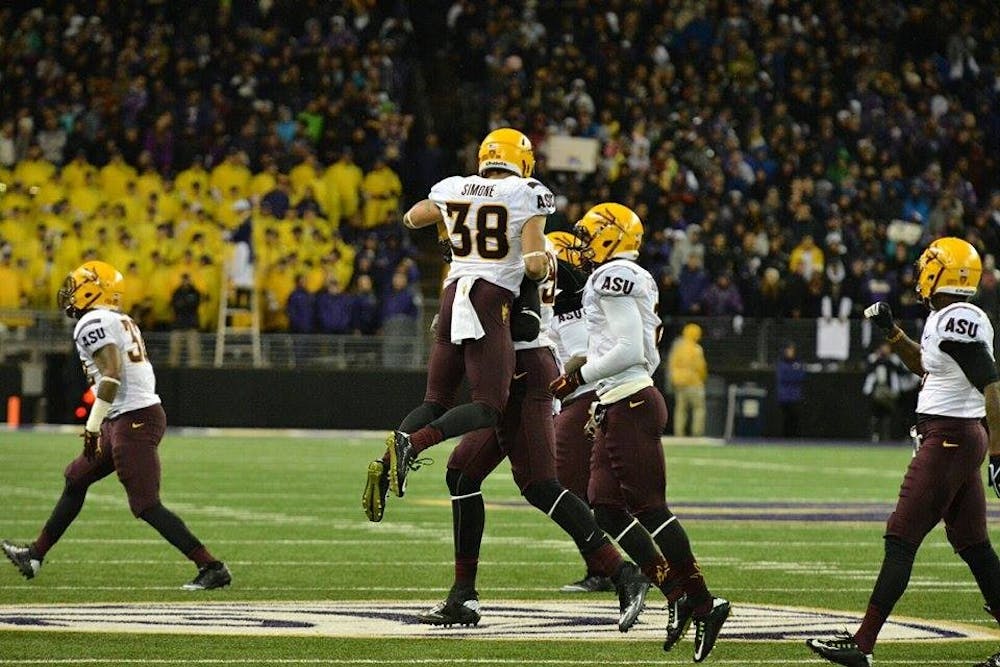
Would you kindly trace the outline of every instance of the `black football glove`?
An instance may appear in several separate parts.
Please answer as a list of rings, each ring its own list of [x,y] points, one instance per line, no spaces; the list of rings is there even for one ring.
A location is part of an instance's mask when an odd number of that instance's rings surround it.
[[[1000,455],[991,455],[989,459],[988,474],[988,486],[993,489],[999,499],[1000,497]]]
[[[894,327],[892,312],[888,303],[880,301],[871,305],[865,309],[864,316],[882,330],[887,333],[891,332]]]
[[[84,440],[83,455],[87,461],[94,461],[97,457],[101,455],[101,440],[100,433],[91,432],[85,429],[81,436]]]
[[[450,239],[442,239],[438,238],[438,243],[442,258],[445,263],[450,264],[453,258],[453,248]]]

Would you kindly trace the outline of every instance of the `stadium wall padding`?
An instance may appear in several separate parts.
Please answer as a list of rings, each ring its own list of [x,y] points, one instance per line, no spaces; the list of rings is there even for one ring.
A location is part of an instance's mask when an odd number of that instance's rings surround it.
[[[423,372],[372,370],[163,368],[157,369],[157,390],[163,401],[171,426],[352,429],[389,429],[423,398],[425,376]],[[837,439],[867,438],[869,434],[868,400],[861,393],[864,376],[859,372],[828,372],[808,374],[801,418],[802,437]],[[773,371],[732,370],[717,373],[727,384],[752,382],[769,391],[764,406],[763,437],[780,436],[781,414],[775,398]],[[49,421],[73,421],[70,414],[50,409],[55,405],[75,406],[80,388],[70,381],[63,398],[49,394]],[[720,436],[725,423],[725,396],[709,397],[707,435]],[[20,377],[16,367],[0,366],[0,388],[20,386]],[[50,357],[50,378],[66,377],[65,366]],[[901,436],[906,425],[901,420],[896,429]],[[672,413],[672,395],[666,395]]]

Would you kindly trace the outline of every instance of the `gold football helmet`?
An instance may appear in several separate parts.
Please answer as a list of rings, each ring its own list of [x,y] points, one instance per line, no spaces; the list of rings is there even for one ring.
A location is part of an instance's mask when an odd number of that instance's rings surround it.
[[[530,176],[535,164],[532,145],[529,139],[522,133],[511,128],[499,128],[489,133],[481,143],[478,154],[478,172],[481,176],[486,171],[492,169],[498,169],[511,172],[521,177],[526,178]]]
[[[89,309],[102,308],[117,310],[121,309],[124,278],[120,272],[109,264],[101,261],[88,261],[71,272],[66,278],[58,293],[57,300],[59,308],[71,317],[77,318]]]
[[[563,231],[554,231],[546,234],[546,239],[554,246],[557,258],[579,268],[582,264],[582,259],[581,254],[585,247],[579,238],[569,232]]]
[[[643,229],[642,224],[636,213],[624,205],[609,202],[599,204],[590,209],[575,225],[574,231],[586,246],[581,254],[583,261],[599,265],[616,256],[624,256],[635,260],[642,242]]]
[[[934,294],[948,294],[969,297],[975,294],[982,274],[982,263],[977,251],[970,243],[955,237],[945,237],[932,242],[919,258],[917,262],[918,277],[917,284],[917,293],[926,304]]]

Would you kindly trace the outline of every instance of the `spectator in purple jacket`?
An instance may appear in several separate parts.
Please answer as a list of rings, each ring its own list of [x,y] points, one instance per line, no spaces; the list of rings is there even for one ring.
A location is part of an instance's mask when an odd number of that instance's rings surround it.
[[[388,368],[395,368],[420,365],[416,353],[416,341],[418,341],[420,296],[418,291],[411,286],[406,270],[402,269],[395,272],[392,277],[391,288],[382,298],[381,310],[382,330],[385,339],[383,347],[383,364]]]
[[[701,300],[703,314],[707,316],[726,316],[739,315],[743,313],[743,303],[740,293],[733,283],[728,273],[722,273],[716,279],[714,283],[705,290]]]
[[[334,278],[328,278],[326,285],[326,289],[318,294],[316,298],[316,317],[319,332],[329,334],[349,334],[352,330],[353,304],[354,300],[353,296],[343,292],[338,281]]]
[[[801,405],[804,399],[803,388],[806,377],[806,371],[798,358],[796,345],[792,342],[786,343],[776,364],[776,377],[777,399],[782,415],[782,437],[797,437],[800,433],[800,421]]]
[[[380,313],[378,300],[374,292],[372,278],[368,275],[359,275],[356,280],[352,313],[352,328],[355,334],[370,335],[377,333],[380,327]]]
[[[702,310],[702,298],[710,283],[710,279],[702,266],[702,259],[699,255],[690,254],[685,265],[681,270],[678,281],[678,288],[680,297],[681,311],[685,314],[700,314]]]
[[[295,280],[295,287],[289,296],[286,307],[290,331],[294,333],[313,333],[315,329],[316,306],[314,295],[306,289],[306,282],[304,274],[297,274]]]

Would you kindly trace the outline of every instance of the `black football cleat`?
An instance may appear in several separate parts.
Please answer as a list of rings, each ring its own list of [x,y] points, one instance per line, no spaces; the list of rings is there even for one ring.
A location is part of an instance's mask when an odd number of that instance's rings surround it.
[[[845,631],[828,638],[816,639],[808,639],[805,644],[813,651],[821,657],[832,663],[842,665],[846,667],[869,667],[873,664],[872,655],[863,653],[857,645],[853,636],[849,632]]]
[[[615,590],[614,584],[609,577],[588,573],[584,578],[578,581],[565,585],[560,588],[560,592],[565,593],[582,593],[609,592]]]
[[[637,566],[630,562],[626,562],[622,566],[615,588],[619,598],[620,606],[619,628],[620,632],[627,632],[635,623],[645,606],[646,595],[651,585],[650,581],[644,576]]]
[[[415,457],[409,435],[400,431],[394,431],[385,439],[389,456],[389,481],[392,492],[398,497],[403,497],[405,493],[406,477],[409,470],[413,468]]]
[[[25,578],[29,580],[33,578],[37,574],[41,567],[42,563],[42,559],[33,557],[31,551],[31,547],[27,545],[16,545],[5,540],[2,543],[2,548],[6,556]]]
[[[717,640],[723,625],[731,613],[731,603],[723,598],[713,598],[711,610],[702,616],[693,615],[692,619],[695,626],[695,641],[693,658],[694,662],[701,662],[708,658]]]
[[[666,629],[666,637],[663,646],[664,652],[669,652],[677,642],[681,640],[687,632],[692,620],[693,612],[693,607],[689,604],[687,596],[681,596],[678,600],[667,604],[668,618]]]
[[[475,590],[454,588],[453,587],[444,601],[438,603],[426,612],[417,615],[417,619],[423,623],[438,626],[449,626],[453,625],[472,626],[477,625],[481,618],[478,594]]]
[[[1000,667],[1000,653],[998,653],[988,658],[984,661],[976,664],[974,667]]]
[[[362,506],[369,521],[374,522],[380,522],[383,518],[386,500],[389,488],[389,467],[383,460],[375,460],[368,464],[366,482],[362,499]]]
[[[232,578],[230,573],[225,564],[220,561],[216,561],[200,568],[198,574],[193,581],[183,585],[181,589],[190,591],[201,590],[207,590],[225,587],[231,584]]]

